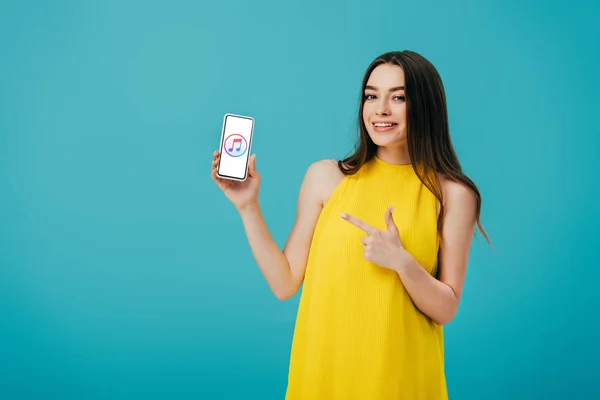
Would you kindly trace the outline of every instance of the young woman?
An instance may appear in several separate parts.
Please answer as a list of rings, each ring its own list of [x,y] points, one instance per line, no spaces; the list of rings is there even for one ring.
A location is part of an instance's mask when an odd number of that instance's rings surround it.
[[[445,94],[439,74],[430,62],[414,51],[388,52],[376,58],[367,69],[362,82],[359,118],[359,141],[353,154],[344,160],[319,160],[309,166],[300,189],[296,220],[282,252],[277,246],[264,221],[257,198],[260,182],[254,154],[249,160],[249,178],[244,183],[217,179],[215,169],[220,155],[217,150],[213,155],[212,177],[239,212],[256,262],[276,297],[283,300],[295,295],[303,283],[291,352],[286,400],[417,399],[435,400],[448,398],[444,369],[443,326],[453,320],[461,299],[472,239],[476,225],[488,240],[480,221],[481,197],[476,185],[463,173],[450,139]]]

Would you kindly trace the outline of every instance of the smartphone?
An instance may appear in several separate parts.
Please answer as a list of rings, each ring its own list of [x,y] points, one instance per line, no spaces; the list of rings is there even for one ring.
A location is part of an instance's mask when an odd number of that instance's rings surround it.
[[[228,113],[224,115],[220,144],[220,156],[219,163],[217,167],[217,175],[221,178],[240,181],[246,181],[248,173],[248,164],[252,143],[255,122],[252,117]]]

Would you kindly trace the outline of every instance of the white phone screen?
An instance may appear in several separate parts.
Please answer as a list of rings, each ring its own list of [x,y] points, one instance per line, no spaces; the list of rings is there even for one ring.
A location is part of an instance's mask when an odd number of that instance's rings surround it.
[[[224,118],[221,140],[220,151],[220,159],[217,171],[218,176],[228,179],[239,180],[245,180],[247,176],[248,162],[252,141],[254,126],[254,119],[250,117],[231,114],[226,114]]]

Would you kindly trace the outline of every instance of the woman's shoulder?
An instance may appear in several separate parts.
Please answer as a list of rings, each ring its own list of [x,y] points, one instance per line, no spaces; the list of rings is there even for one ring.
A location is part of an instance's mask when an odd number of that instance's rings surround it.
[[[436,175],[441,187],[443,196],[445,200],[444,202],[445,204],[449,201],[461,203],[468,202],[474,198],[474,192],[464,183],[441,173],[437,173]]]
[[[338,164],[338,160],[332,159],[322,159],[313,162],[309,168],[317,170],[321,173],[334,174],[338,172],[343,175],[340,169]]]
[[[312,183],[318,192],[323,205],[327,201],[336,188],[344,179],[346,175],[341,171],[337,160],[333,159],[322,159],[314,162],[308,168],[307,174],[310,178]]]

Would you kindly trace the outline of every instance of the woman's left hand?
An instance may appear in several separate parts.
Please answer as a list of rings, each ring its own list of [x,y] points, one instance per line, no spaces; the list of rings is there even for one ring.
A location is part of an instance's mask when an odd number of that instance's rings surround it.
[[[367,235],[361,239],[364,247],[364,255],[366,259],[380,266],[396,271],[398,271],[399,261],[407,255],[400,239],[399,231],[393,219],[392,214],[394,207],[389,207],[386,211],[384,216],[387,226],[387,230],[380,230],[369,225],[356,217],[348,215],[344,213],[341,214],[342,218],[364,231]]]

